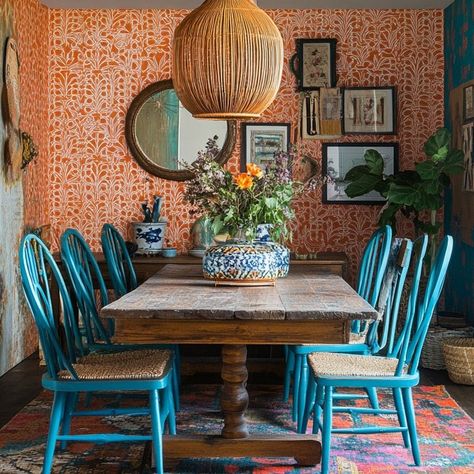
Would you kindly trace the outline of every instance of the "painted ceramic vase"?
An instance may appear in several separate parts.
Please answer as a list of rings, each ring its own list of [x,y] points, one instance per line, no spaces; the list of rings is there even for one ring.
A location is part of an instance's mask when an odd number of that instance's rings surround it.
[[[274,251],[277,263],[278,269],[278,277],[281,278],[285,277],[288,275],[290,263],[290,252],[288,248],[281,244],[273,242],[271,238],[270,231],[273,225],[271,224],[261,224],[257,226],[256,235],[256,242],[268,246]]]
[[[226,243],[221,245],[210,247],[206,252],[203,259],[203,272],[204,278],[209,279],[221,284],[262,285],[273,284],[278,276],[279,269],[277,265],[277,258],[275,253],[269,246],[256,243]]]
[[[160,252],[163,246],[164,239],[167,222],[150,223],[136,222],[132,224],[134,229],[135,240],[138,247],[137,254],[156,254]]]

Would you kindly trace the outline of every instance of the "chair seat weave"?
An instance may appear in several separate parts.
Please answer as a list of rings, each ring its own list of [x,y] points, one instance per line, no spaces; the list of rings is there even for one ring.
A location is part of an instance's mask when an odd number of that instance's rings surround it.
[[[354,376],[375,376],[393,376],[398,363],[398,359],[385,357],[332,353],[319,352],[308,355],[310,365],[316,377],[333,376],[349,377]]]
[[[109,380],[140,379],[158,379],[163,377],[167,372],[169,368],[172,354],[169,350],[151,350],[145,350],[127,351],[101,354],[99,353],[90,354],[80,359],[73,366],[80,380]],[[59,379],[72,379],[71,375],[68,371],[64,370],[58,373]]]

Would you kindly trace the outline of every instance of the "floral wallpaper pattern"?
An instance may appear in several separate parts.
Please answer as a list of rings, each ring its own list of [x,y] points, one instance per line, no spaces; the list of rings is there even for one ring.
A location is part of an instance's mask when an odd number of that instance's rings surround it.
[[[101,225],[109,221],[130,236],[130,222],[140,218],[139,199],[158,191],[165,199],[163,211],[169,221],[167,240],[182,252],[190,247],[190,226],[193,220],[183,199],[183,185],[150,176],[137,165],[128,152],[124,134],[125,113],[134,96],[148,84],[171,76],[171,41],[174,29],[187,12],[180,10],[50,10],[49,99],[50,164],[49,209],[55,245],[63,230],[70,226],[78,228],[97,250]],[[444,60],[443,55],[443,12],[438,10],[269,10],[270,14],[282,33],[285,47],[285,66],[279,96],[262,117],[262,121],[291,122],[295,138],[299,111],[298,96],[295,92],[295,80],[289,70],[288,61],[294,50],[295,38],[337,38],[337,69],[339,86],[394,85],[398,87],[399,135],[395,137],[346,136],[341,141],[399,141],[401,146],[401,168],[411,167],[420,156],[425,139],[438,127],[443,125]],[[322,205],[319,190],[304,197],[298,202],[292,247],[301,253],[321,251],[344,251],[349,255],[353,276],[366,241],[375,227],[379,207],[343,205]],[[299,144],[301,150],[321,160],[321,143],[316,141],[306,141]],[[238,146],[229,166],[237,167],[239,152]],[[410,232],[410,223],[402,223],[401,233]]]

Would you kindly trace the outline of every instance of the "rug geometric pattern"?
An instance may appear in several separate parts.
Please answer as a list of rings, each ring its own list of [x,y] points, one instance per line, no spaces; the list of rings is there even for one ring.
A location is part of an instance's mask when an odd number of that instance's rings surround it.
[[[371,435],[334,435],[333,442],[331,472],[339,474],[356,474],[432,473],[463,474],[474,473],[474,422],[456,403],[441,386],[415,388],[415,402],[423,466],[419,468],[414,466],[410,451],[404,448],[400,433]],[[40,474],[48,425],[51,399],[50,394],[43,392],[0,430],[0,472],[9,474],[22,473]],[[139,473],[144,448],[143,444],[109,444],[99,445],[76,443],[68,446],[66,451],[57,453],[54,465],[54,473],[120,473]],[[186,473],[246,473],[257,474],[318,473],[320,468],[298,468],[292,459],[241,458],[237,459],[185,459],[177,461],[167,460],[167,472]],[[178,415],[178,432],[183,433],[218,433],[223,423],[219,411],[220,387],[215,385],[191,385],[184,387],[182,395],[182,408]],[[250,408],[248,414],[249,429],[253,433],[286,433],[296,435],[289,411],[289,405],[281,401],[281,386],[249,386]],[[73,420],[73,432],[90,433],[94,431],[118,431],[127,433],[148,432],[149,424],[145,417],[121,417],[102,418],[80,417]],[[373,420],[373,415],[337,415],[335,422],[336,428]],[[96,397],[92,407],[117,404],[114,398]],[[376,424],[389,425],[396,422],[391,415],[377,416]],[[391,397],[381,392],[381,405],[391,407]],[[128,403],[143,404],[142,400],[136,399]],[[362,399],[357,405],[367,403]]]

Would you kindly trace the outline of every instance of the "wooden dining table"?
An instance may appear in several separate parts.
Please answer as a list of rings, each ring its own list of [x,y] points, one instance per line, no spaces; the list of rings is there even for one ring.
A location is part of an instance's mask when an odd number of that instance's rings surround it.
[[[338,275],[316,272],[305,266],[292,268],[287,278],[277,280],[275,286],[219,286],[202,278],[202,269],[195,265],[167,265],[133,291],[102,309],[101,316],[114,319],[115,325],[114,341],[120,343],[222,344],[222,377],[223,385],[220,403],[224,421],[221,434],[164,436],[164,458],[199,457],[292,457],[301,465],[316,465],[320,458],[320,443],[314,435],[255,435],[249,433],[245,416],[249,401],[247,389],[247,345],[263,344],[348,343],[351,321],[355,319],[371,320],[377,318],[377,311],[357,294],[353,288]]]

